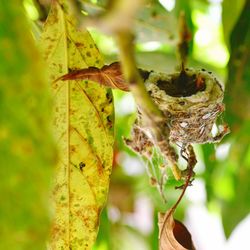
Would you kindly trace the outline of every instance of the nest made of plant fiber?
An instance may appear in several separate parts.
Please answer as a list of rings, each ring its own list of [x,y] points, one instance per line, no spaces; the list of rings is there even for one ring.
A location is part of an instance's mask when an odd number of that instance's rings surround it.
[[[151,72],[145,83],[147,89],[153,100],[166,116],[170,130],[170,142],[180,142],[185,144],[192,143],[201,143],[212,142],[213,138],[211,134],[212,127],[215,123],[218,115],[224,111],[223,99],[224,95],[222,86],[216,78],[211,73],[204,70],[187,69],[184,71],[171,74]]]

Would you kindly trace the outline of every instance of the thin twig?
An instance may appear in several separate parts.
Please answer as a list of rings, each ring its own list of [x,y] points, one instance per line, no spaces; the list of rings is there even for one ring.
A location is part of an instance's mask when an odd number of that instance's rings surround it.
[[[178,49],[178,53],[180,58],[181,64],[181,72],[184,72],[185,70],[185,66],[186,64],[189,51],[189,43],[192,37],[191,34],[190,30],[188,28],[184,11],[183,10],[180,14],[179,19],[179,38]]]
[[[185,193],[193,175],[193,171],[194,167],[195,166],[197,161],[195,155],[193,148],[191,145],[188,145],[187,148],[189,154],[188,159],[188,167],[187,165],[188,172],[185,183],[183,187],[182,191],[178,199],[171,209],[170,209],[168,213],[165,214],[163,223],[161,228],[160,235],[160,239],[161,239],[163,231],[164,228],[166,223],[170,216],[175,210],[181,201]]]

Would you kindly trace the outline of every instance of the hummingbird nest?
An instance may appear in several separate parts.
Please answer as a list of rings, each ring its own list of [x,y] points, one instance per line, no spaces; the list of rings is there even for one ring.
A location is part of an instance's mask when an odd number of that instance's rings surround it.
[[[216,142],[220,141],[225,134],[228,133],[228,127],[225,125],[219,125],[217,134],[213,136],[211,132],[213,126],[216,122],[217,117],[224,111],[224,104],[222,103],[224,95],[222,86],[216,78],[211,73],[204,70],[186,69],[187,70],[177,73],[170,74],[162,73],[150,72],[145,80],[145,85],[151,97],[158,107],[165,115],[167,119],[167,123],[170,129],[170,141],[174,143],[181,143],[185,145],[193,143],[199,143]]]

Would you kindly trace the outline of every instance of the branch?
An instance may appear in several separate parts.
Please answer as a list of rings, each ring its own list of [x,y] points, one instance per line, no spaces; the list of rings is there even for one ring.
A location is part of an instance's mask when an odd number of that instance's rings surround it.
[[[130,84],[129,86],[132,93],[147,122],[147,124],[153,132],[154,136],[155,136],[156,144],[167,159],[172,169],[174,175],[176,179],[181,179],[181,172],[177,165],[177,161],[178,157],[176,153],[169,143],[169,136],[170,132],[169,128],[167,124],[167,119],[154,103],[148,93],[146,89],[143,81],[137,69],[134,54],[134,44],[133,42],[134,38],[131,32],[127,30],[116,32],[116,40],[119,48],[121,61],[125,79]]]

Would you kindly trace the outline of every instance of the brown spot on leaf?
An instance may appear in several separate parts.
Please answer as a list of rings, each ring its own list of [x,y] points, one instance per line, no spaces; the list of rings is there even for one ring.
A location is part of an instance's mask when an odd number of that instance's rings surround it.
[[[80,47],[85,46],[81,43],[77,42],[75,44],[76,47]]]

